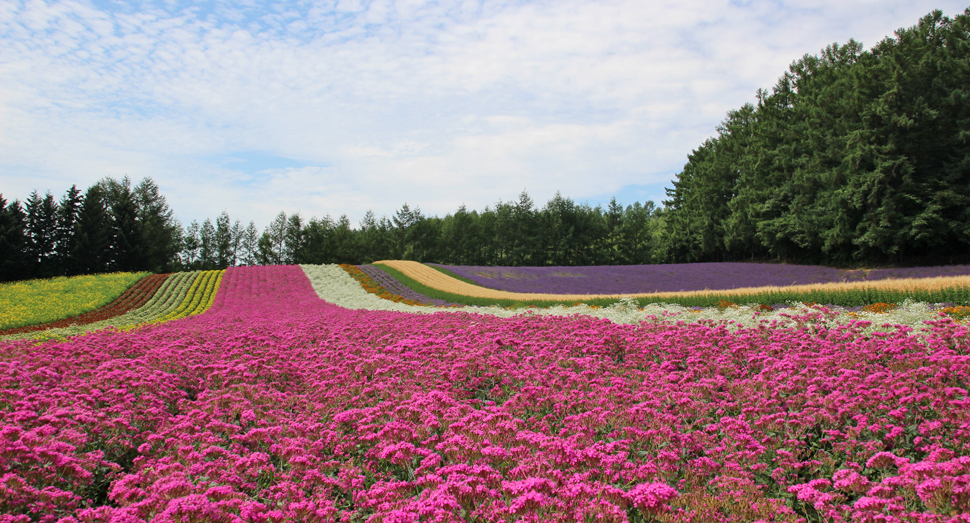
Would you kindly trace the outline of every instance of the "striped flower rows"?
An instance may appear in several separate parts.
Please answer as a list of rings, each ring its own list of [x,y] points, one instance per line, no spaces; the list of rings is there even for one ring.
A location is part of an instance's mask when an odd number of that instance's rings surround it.
[[[365,273],[357,266],[346,264],[341,264],[340,267],[359,283],[366,292],[373,294],[383,299],[389,300],[395,303],[402,303],[414,306],[424,306],[424,303],[411,299],[406,298],[398,294],[391,293],[381,285],[375,282],[369,275]]]
[[[143,272],[139,273],[118,272],[118,273],[90,275],[21,281],[0,284],[0,329],[9,329],[56,321],[93,311],[111,303],[148,274]]]
[[[144,305],[158,290],[170,275],[166,274],[148,275],[140,280],[107,306],[76,316],[51,322],[15,328],[0,330],[0,336],[46,330],[55,328],[79,325],[86,325],[113,318]]]
[[[59,322],[50,328],[28,332],[9,333],[2,335],[0,339],[61,339],[66,337],[109,328],[128,330],[144,325],[161,323],[200,314],[212,306],[224,273],[224,271],[197,271],[172,274],[164,279],[152,295],[137,308],[133,308],[122,314],[85,323],[78,318],[73,318]]]

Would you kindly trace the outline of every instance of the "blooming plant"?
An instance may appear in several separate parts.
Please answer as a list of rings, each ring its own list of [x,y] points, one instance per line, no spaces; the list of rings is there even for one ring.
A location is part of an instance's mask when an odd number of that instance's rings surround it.
[[[890,279],[970,275],[970,265],[852,270],[809,265],[726,262],[611,266],[551,267],[497,267],[437,265],[486,287],[513,292],[575,294],[618,294],[685,291],[696,291],[708,289],[733,289],[747,287],[778,286],[847,282],[876,281]]]
[[[205,313],[130,331],[103,331],[64,341],[0,343],[0,521],[79,522],[490,521],[664,521],[960,521],[970,509],[970,427],[968,417],[970,331],[964,324],[937,315],[917,337],[908,325],[871,332],[867,321],[825,324],[826,309],[795,315],[786,324],[745,326],[660,319],[628,324],[587,316],[522,314],[508,318],[426,307],[428,314],[345,309],[320,299],[309,274],[323,282],[327,271],[276,266],[227,269],[211,307]]]
[[[81,316],[74,317],[33,328],[14,329],[9,332],[0,332],[0,339],[62,339],[71,336],[108,328],[123,329],[130,329],[151,323],[159,323],[199,314],[207,310],[212,304],[222,280],[223,271],[194,271],[174,274],[162,279],[161,284],[157,286],[150,297],[136,308],[132,308],[119,315],[113,314],[123,307],[137,305],[128,299],[117,307],[109,306]],[[147,296],[143,295],[136,301],[140,302]],[[155,279],[152,275],[144,280]]]
[[[0,336],[78,325],[87,325],[119,316],[133,309],[137,309],[149,301],[168,278],[169,274],[152,274],[138,281],[115,300],[105,306],[86,313],[51,322],[0,330]]]
[[[340,267],[359,283],[364,290],[381,298],[397,303],[403,303],[409,305],[420,306],[425,305],[425,303],[396,294],[387,291],[383,286],[376,283],[369,274],[365,273],[362,269],[356,266],[347,264],[341,264]]]
[[[59,320],[92,311],[109,303],[116,299],[130,287],[148,274],[143,272],[137,273],[120,272],[118,273],[62,277],[14,282],[0,284],[0,329],[8,329]]]
[[[404,299],[409,299],[422,304],[442,306],[461,306],[458,304],[449,303],[443,300],[434,299],[415,291],[388,274],[379,267],[372,265],[363,265],[358,267],[360,271],[367,275],[378,288],[382,288],[391,294],[398,296]]]

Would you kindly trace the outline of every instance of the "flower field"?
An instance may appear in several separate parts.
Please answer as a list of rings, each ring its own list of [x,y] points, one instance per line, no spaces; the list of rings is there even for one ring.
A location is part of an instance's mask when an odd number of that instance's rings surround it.
[[[965,324],[929,311],[919,330],[904,324],[873,330],[871,321],[832,322],[825,307],[792,312],[787,323],[742,325],[678,319],[699,313],[679,311],[670,319],[625,323],[582,315],[569,316],[491,309],[489,315],[395,303],[368,293],[338,266],[229,268],[224,274],[166,279],[163,288],[181,314],[211,304],[206,312],[126,331],[104,330],[62,341],[0,341],[0,522],[85,522],[484,521],[699,521],[970,521],[970,331]],[[363,297],[425,313],[355,310],[323,301],[321,294],[348,305]]]
[[[0,330],[0,336],[30,332],[77,325],[86,325],[113,318],[145,304],[163,284],[169,275],[165,274],[147,276],[136,283],[115,300],[106,306],[93,311],[57,321],[10,329]]]
[[[113,314],[119,309],[114,304],[81,316],[69,318],[57,322],[39,325],[34,328],[11,329],[0,333],[0,339],[53,339],[76,335],[107,328],[130,329],[147,324],[164,322],[202,313],[212,305],[224,271],[192,271],[173,274],[154,282],[159,284],[146,300],[147,289],[139,296],[139,301],[145,299],[140,306],[130,307],[123,314]]]
[[[399,296],[404,300],[410,300],[416,303],[430,305],[442,306],[451,305],[458,305],[441,300],[437,300],[421,294],[408,287],[389,275],[379,268],[373,265],[364,265],[357,268],[369,277],[371,281],[394,295]]]
[[[755,287],[780,287],[829,283],[868,282],[890,279],[928,278],[970,275],[970,265],[932,267],[896,268],[865,270],[846,270],[820,266],[757,263],[691,263],[684,264],[569,267],[489,267],[436,265],[488,288],[520,293],[587,294],[630,294],[733,289]]]
[[[0,329],[8,329],[55,321],[92,311],[111,302],[148,274],[146,273],[113,273],[103,274],[24,281],[0,284]]]
[[[603,300],[614,302],[619,298],[636,298],[639,304],[671,302],[686,305],[712,306],[724,301],[769,305],[793,301],[858,306],[881,302],[901,302],[907,298],[932,303],[948,302],[957,305],[970,305],[970,274],[959,274],[964,266],[945,267],[926,270],[927,277],[898,278],[776,286],[742,287],[746,282],[743,278],[737,280],[735,288],[716,290],[692,290],[677,292],[602,294],[524,293],[493,289],[464,281],[438,270],[431,266],[412,261],[386,260],[374,263],[397,273],[427,294],[459,300],[469,298],[479,304],[489,302],[525,302],[586,301]],[[729,273],[732,266],[747,264],[708,264],[725,267]],[[615,267],[597,267],[586,269],[623,270]],[[575,272],[570,277],[582,277],[581,272]],[[561,274],[546,280],[566,278]]]

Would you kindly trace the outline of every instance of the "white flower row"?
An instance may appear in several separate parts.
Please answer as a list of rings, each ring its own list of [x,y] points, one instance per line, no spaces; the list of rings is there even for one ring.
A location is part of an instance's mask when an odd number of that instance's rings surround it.
[[[747,327],[774,323],[780,327],[796,325],[795,317],[813,314],[812,323],[822,326],[832,326],[858,320],[872,322],[861,331],[868,333],[877,331],[884,332],[895,330],[893,325],[909,325],[920,331],[927,321],[941,319],[926,303],[907,301],[888,313],[871,313],[867,312],[822,314],[816,309],[800,304],[794,304],[789,308],[766,312],[758,311],[752,306],[729,307],[722,309],[712,307],[697,311],[676,304],[651,304],[641,309],[634,300],[625,300],[601,309],[585,305],[511,309],[494,306],[434,307],[409,305],[390,301],[369,293],[352,277],[337,265],[301,265],[318,296],[325,301],[349,309],[383,310],[422,314],[460,312],[487,314],[500,317],[510,317],[521,314],[550,315],[557,316],[582,315],[610,320],[615,323],[638,324],[645,320],[653,322],[697,322],[702,321],[725,322],[734,328]]]

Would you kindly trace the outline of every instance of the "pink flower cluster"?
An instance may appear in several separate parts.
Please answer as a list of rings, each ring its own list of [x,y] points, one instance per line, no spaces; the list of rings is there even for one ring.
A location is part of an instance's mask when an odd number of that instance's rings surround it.
[[[62,342],[0,344],[0,523],[287,522],[547,521],[662,522],[715,521],[970,521],[970,330],[946,318],[918,337],[901,325],[893,334],[866,336],[856,324],[827,330],[807,319],[796,328],[731,329],[716,324],[618,324],[586,317],[496,317],[454,313],[427,315],[346,310],[319,300],[299,267],[229,268],[211,310],[202,315],[128,332],[100,332]]]

